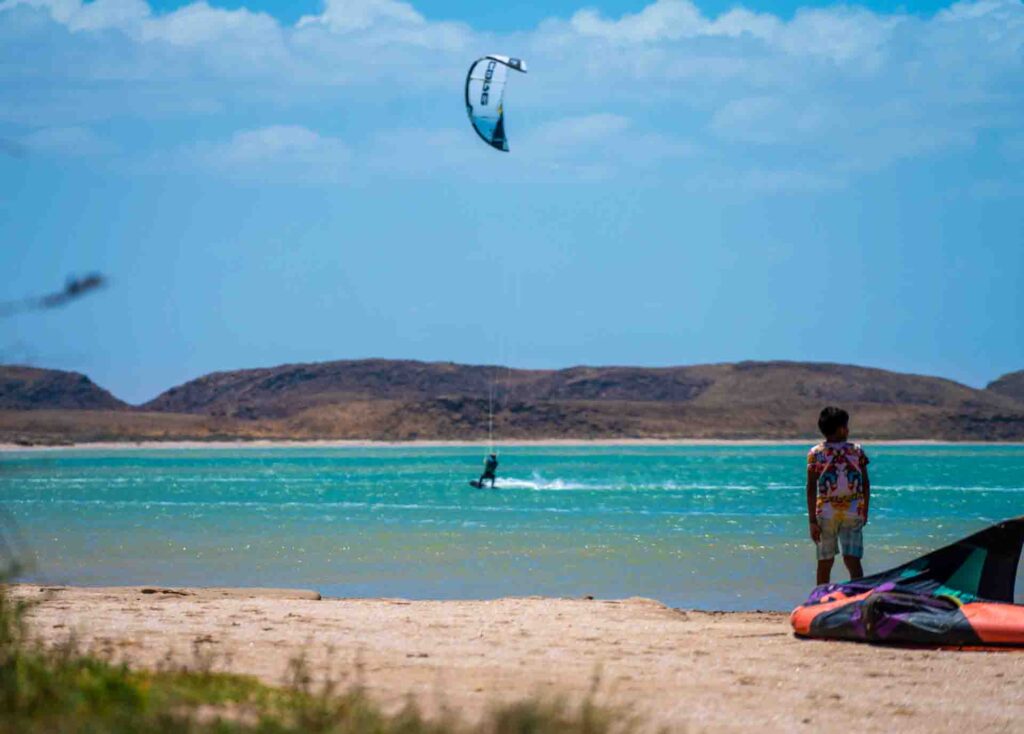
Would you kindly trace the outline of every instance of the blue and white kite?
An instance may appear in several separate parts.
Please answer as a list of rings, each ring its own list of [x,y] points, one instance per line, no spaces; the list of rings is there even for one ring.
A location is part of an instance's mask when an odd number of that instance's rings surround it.
[[[526,74],[526,64],[523,60],[499,55],[489,55],[476,60],[471,66],[467,74],[465,86],[465,100],[468,114],[474,129],[483,140],[496,149],[505,152],[509,151],[504,124],[503,97],[509,68]]]

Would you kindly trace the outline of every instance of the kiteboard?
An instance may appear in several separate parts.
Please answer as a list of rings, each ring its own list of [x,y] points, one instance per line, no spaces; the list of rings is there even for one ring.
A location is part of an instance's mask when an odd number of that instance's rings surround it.
[[[486,485],[478,480],[471,480],[468,482],[471,487],[479,489],[490,488]]]

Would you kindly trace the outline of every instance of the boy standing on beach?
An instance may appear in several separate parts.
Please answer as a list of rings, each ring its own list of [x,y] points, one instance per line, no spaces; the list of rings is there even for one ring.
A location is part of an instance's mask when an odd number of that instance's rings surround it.
[[[862,527],[867,522],[870,493],[870,484],[867,466],[870,460],[858,444],[849,442],[849,416],[846,411],[835,407],[825,407],[819,415],[818,426],[825,440],[812,448],[808,455],[806,495],[810,535],[817,548],[817,585],[829,583],[835,556],[841,545],[843,558],[852,580],[863,576],[861,561],[863,554]]]

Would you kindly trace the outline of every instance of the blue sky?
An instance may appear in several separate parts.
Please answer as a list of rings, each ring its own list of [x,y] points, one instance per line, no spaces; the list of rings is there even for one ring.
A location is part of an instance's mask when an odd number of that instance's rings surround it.
[[[69,309],[0,320],[3,359],[83,371],[122,398],[137,402],[207,371],[312,360],[376,356],[555,367],[579,364],[677,364],[754,359],[834,360],[946,376],[977,385],[1024,365],[1020,279],[1024,271],[1024,5],[1017,1],[875,4],[637,2],[516,4],[498,12],[487,3],[380,0],[145,4],[143,0],[0,0],[0,273],[0,301],[51,290],[69,274],[103,270],[112,286]],[[531,73],[511,79],[506,100],[511,152],[503,156],[480,143],[466,122],[460,90],[469,61],[488,51],[523,56]]]

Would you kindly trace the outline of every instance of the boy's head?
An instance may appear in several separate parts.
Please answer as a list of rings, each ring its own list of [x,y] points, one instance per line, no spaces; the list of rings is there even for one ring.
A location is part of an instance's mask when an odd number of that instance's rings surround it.
[[[818,422],[819,429],[825,438],[830,441],[844,441],[848,436],[849,432],[848,427],[849,419],[849,415],[845,410],[832,406],[823,408],[819,415]]]

